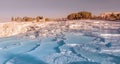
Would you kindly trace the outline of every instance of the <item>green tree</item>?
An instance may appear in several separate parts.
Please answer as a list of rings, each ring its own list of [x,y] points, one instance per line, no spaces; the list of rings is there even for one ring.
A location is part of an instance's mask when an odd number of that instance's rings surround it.
[[[15,18],[13,17],[12,16],[11,21],[15,21]]]
[[[50,21],[50,18],[45,18],[45,21]]]
[[[91,12],[83,11],[78,13],[81,17],[82,15],[82,19],[91,19],[92,17],[92,13]]]
[[[107,19],[113,21],[117,20],[117,16],[116,15],[112,13],[112,14],[109,15],[111,16]]]
[[[120,13],[118,14],[117,15],[117,20],[120,20]]]
[[[38,22],[42,19],[44,18],[41,16],[37,16],[36,19],[37,23]]]
[[[24,18],[23,16],[23,21],[33,21],[35,19],[30,17],[25,16]]]
[[[77,13],[73,13],[69,15],[68,14],[67,19],[72,20],[76,20],[82,18],[80,17],[82,16]]]
[[[19,22],[23,20],[21,17],[17,17],[12,20],[16,21],[20,21]]]

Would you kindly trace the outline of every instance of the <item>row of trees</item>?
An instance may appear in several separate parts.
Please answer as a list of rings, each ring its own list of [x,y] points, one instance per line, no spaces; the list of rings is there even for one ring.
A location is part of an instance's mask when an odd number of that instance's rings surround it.
[[[74,20],[87,19],[100,20],[110,20],[115,21],[116,20],[120,20],[120,13],[116,14],[112,13],[110,14],[104,15],[104,17],[100,15],[98,16],[93,15],[91,12],[83,11],[82,12],[74,13],[69,14],[67,17],[68,20]]]
[[[43,16],[38,16],[34,18],[25,16],[26,17],[13,17],[12,16],[11,21],[34,21],[38,22],[42,20],[43,18]]]
[[[58,18],[54,19],[48,18],[43,18],[43,16],[38,16],[34,18],[25,16],[26,17],[13,17],[12,16],[11,21],[33,21],[37,22],[42,21],[60,21],[73,20],[79,20],[83,19],[81,20],[86,19],[99,20],[110,20],[115,21],[116,20],[120,20],[120,13],[115,14],[117,13],[113,13],[105,14],[97,16],[93,15],[91,12],[86,11],[82,11],[77,13],[72,13],[67,16],[67,18]]]
[[[69,20],[73,20],[86,19],[91,19],[92,17],[92,13],[91,12],[83,11],[82,12],[74,13],[68,15],[67,18]]]
[[[120,20],[120,13],[118,14],[112,14],[114,13],[107,15],[103,18],[106,20],[110,20],[115,21],[116,20]]]

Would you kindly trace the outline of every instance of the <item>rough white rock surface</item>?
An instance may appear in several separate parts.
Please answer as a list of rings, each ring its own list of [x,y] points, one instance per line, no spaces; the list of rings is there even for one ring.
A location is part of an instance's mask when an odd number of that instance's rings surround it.
[[[0,23],[0,37],[5,37],[12,36],[17,34],[26,32],[26,28],[25,27],[33,24],[30,22],[6,22],[4,23]]]

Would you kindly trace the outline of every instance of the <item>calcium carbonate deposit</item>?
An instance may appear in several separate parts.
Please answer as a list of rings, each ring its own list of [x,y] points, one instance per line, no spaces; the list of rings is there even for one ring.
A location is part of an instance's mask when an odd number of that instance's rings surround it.
[[[1,23],[0,26],[0,64],[120,64],[120,23],[118,22],[102,21],[86,20],[80,21],[70,21],[46,22],[35,23],[29,22],[11,22]]]

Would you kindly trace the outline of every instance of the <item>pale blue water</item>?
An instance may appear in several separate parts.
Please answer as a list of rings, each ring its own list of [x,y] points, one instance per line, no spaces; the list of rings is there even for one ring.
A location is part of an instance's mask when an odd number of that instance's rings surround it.
[[[115,54],[104,53],[100,53],[101,49],[105,48],[105,49],[113,45],[111,44],[100,44],[100,42],[103,43],[99,38],[95,37],[81,35],[77,35],[73,33],[64,33],[64,36],[60,37],[52,36],[54,37],[47,37],[35,39],[24,38],[16,36],[9,37],[5,38],[0,38],[0,64],[120,64],[120,57],[119,53],[115,55]]]

